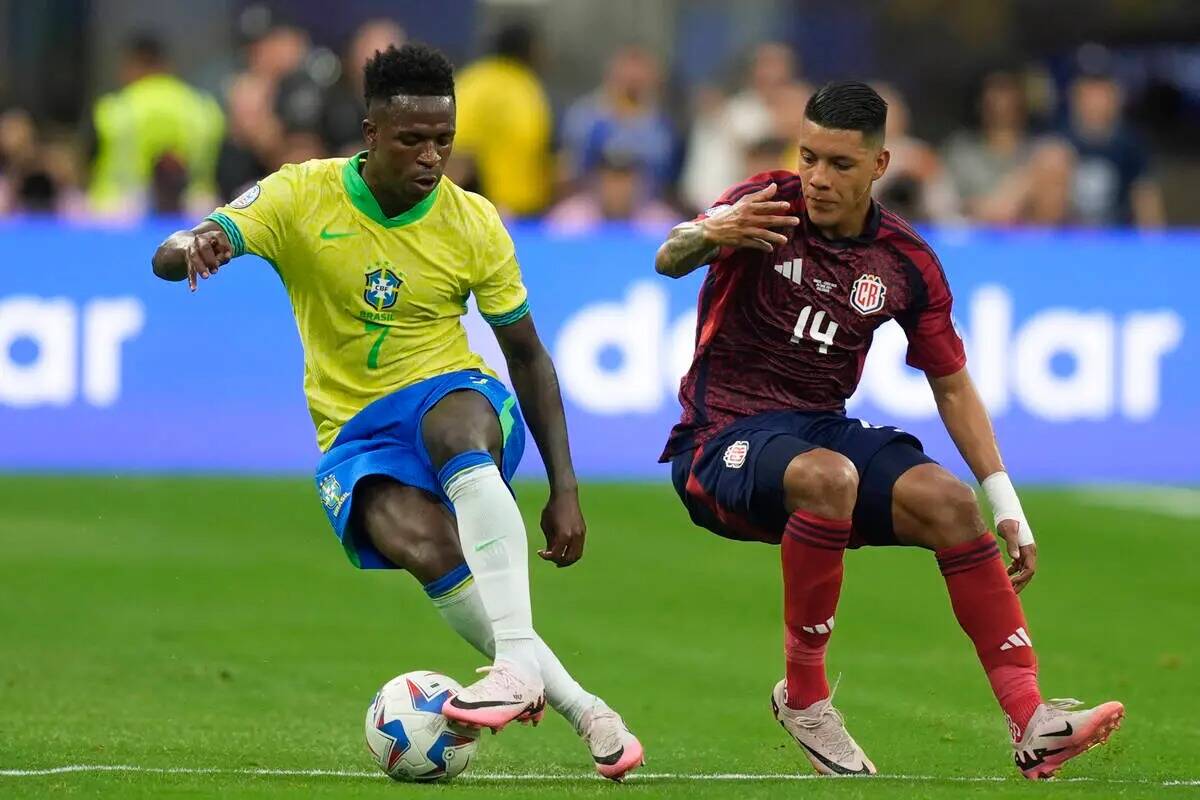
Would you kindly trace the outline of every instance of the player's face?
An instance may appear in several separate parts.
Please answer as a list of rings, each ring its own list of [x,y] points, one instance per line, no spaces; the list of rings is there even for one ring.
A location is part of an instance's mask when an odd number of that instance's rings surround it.
[[[800,160],[798,171],[801,178],[808,216],[819,229],[838,236],[857,235],[865,222],[872,184],[885,173],[889,158],[888,151],[864,138],[862,132],[825,128],[806,118],[802,124],[799,138]]]
[[[451,151],[455,132],[455,104],[452,96],[396,96],[386,103],[373,102],[363,125],[374,173],[383,185],[398,196],[414,203],[420,201],[434,189],[440,180]]]

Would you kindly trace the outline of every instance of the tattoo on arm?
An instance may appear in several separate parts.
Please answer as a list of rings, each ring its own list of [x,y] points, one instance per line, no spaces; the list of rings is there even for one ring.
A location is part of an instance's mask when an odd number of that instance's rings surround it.
[[[683,223],[675,227],[656,255],[655,264],[658,273],[674,278],[682,277],[714,259],[721,248],[712,244],[706,239],[702,223],[693,221]]]

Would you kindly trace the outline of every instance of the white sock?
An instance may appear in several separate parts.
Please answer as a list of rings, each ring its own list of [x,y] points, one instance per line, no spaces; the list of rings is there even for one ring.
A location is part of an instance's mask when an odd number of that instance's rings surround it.
[[[535,645],[528,578],[527,535],[517,504],[499,471],[488,454],[478,451],[460,454],[447,463],[439,476],[449,498],[454,504],[462,552],[477,585],[480,597],[491,625],[496,652],[495,660],[509,663],[526,679],[536,681],[540,673]]]
[[[430,598],[448,625],[464,639],[487,657],[492,658],[495,654],[490,622],[476,586],[469,577],[445,595]],[[550,705],[577,729],[584,712],[591,708],[598,698],[584,690],[571,676],[548,646],[535,634],[535,647],[538,664],[545,687],[546,697]]]

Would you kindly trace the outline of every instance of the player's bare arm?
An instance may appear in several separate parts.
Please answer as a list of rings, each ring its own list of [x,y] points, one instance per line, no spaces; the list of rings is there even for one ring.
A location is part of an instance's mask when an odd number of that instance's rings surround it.
[[[777,185],[773,183],[760,190],[744,197],[720,213],[715,213],[703,220],[686,222],[676,226],[656,254],[655,265],[658,273],[675,278],[682,277],[714,259],[723,247],[738,249],[750,248],[768,252],[787,243],[787,236],[777,230],[790,228],[799,224],[799,218],[787,214],[791,204],[785,201],[770,201],[777,191]]]
[[[152,261],[153,270],[158,277],[173,282],[187,280],[191,291],[196,291],[198,279],[207,279],[218,272],[219,268],[230,261],[233,256],[233,249],[224,231],[214,222],[207,220],[189,230],[177,231],[167,238],[156,251]]]
[[[1037,564],[1037,550],[1028,524],[1008,480],[989,415],[966,368],[947,376],[929,378],[939,413],[950,436],[974,475],[988,494],[995,514],[997,533],[1004,539],[1011,561],[1009,570],[1015,589],[1020,592],[1034,576]]]
[[[530,430],[545,463],[550,486],[550,497],[540,520],[548,544],[538,555],[563,567],[576,563],[582,555],[586,533],[586,528],[579,503],[577,482],[571,459],[564,412],[556,371],[549,355],[537,334],[531,315],[527,315],[515,323],[493,329],[505,357],[513,385]]]

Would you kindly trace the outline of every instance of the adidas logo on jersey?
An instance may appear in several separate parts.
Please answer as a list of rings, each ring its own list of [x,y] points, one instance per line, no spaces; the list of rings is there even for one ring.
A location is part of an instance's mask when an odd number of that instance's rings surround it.
[[[802,284],[802,267],[803,259],[794,259],[775,265],[774,270],[798,285]]]
[[[1000,649],[1004,651],[1021,647],[1032,647],[1032,642],[1030,637],[1023,627],[1019,627],[1016,631],[1008,637],[1006,642],[1001,645]]]
[[[802,630],[809,633],[818,634],[827,634],[831,632],[834,626],[834,619],[832,616],[825,621],[825,623],[812,626],[801,626]]]

